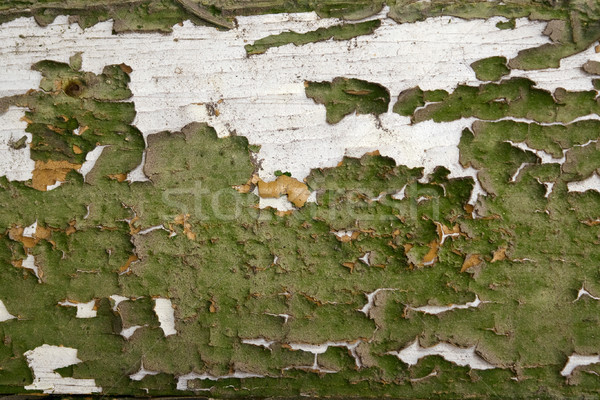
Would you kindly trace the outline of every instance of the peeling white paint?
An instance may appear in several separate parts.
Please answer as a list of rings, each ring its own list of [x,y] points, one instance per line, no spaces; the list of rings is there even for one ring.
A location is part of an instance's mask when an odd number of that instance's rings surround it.
[[[271,316],[278,317],[282,318],[284,321],[283,323],[286,324],[291,316],[290,314],[282,313],[278,314],[265,312],[264,314],[267,315]]]
[[[518,168],[509,181],[510,182],[515,182],[519,175],[522,170],[526,167],[534,164],[528,163],[522,163]]]
[[[405,197],[405,190],[407,186],[408,185],[404,185],[400,190],[391,196],[393,199],[398,200],[403,200]]]
[[[97,160],[100,156],[106,146],[98,146],[91,151],[87,153],[85,161],[82,165],[79,171],[83,176],[85,181],[87,175],[94,167]]]
[[[409,118],[389,112],[377,118],[370,115],[350,115],[336,125],[326,124],[324,107],[305,97],[304,81],[330,80],[337,76],[369,80],[386,86],[392,95],[390,110],[398,93],[407,88],[419,85],[424,89],[454,89],[458,83],[479,84],[469,64],[478,59],[501,54],[512,59],[520,50],[550,42],[541,33],[546,24],[519,19],[514,30],[499,30],[494,26],[501,18],[467,21],[452,17],[437,17],[410,24],[398,24],[386,18],[384,9],[381,14],[382,26],[372,34],[352,39],[353,46],[349,49],[346,42],[326,41],[300,46],[288,45],[271,49],[264,54],[247,57],[243,46],[259,38],[291,29],[300,32],[340,23],[335,19],[316,19],[312,13],[264,15],[238,18],[238,28],[225,32],[187,22],[174,26],[172,34],[138,34],[112,35],[112,22],[103,22],[83,31],[76,25],[69,25],[66,17],[59,17],[46,28],[39,27],[32,18],[21,18],[5,24],[0,35],[0,56],[7,72],[0,77],[0,96],[22,93],[39,86],[40,74],[30,70],[30,65],[45,58],[66,62],[73,52],[83,51],[83,69],[99,73],[106,64],[124,62],[133,68],[130,85],[137,112],[135,123],[145,136],[164,130],[177,130],[190,121],[203,121],[212,124],[220,136],[236,133],[247,137],[251,143],[262,145],[258,157],[262,164],[259,174],[264,180],[273,179],[275,170],[287,170],[300,180],[314,167],[334,167],[344,156],[360,156],[374,149],[408,167],[424,167],[426,175],[440,164],[451,170],[451,176],[476,176],[476,170],[462,168],[458,161],[458,144],[462,129],[471,123],[467,120],[440,124],[428,121],[411,126]],[[127,176],[130,182],[146,179],[141,165]],[[156,51],[173,55],[159,63],[154,62]],[[219,114],[207,112],[207,104],[218,108]],[[477,187],[470,202],[477,199]]]
[[[342,239],[346,239],[344,238],[351,239],[353,235],[356,231],[348,230],[341,230],[337,231],[332,231],[332,232],[337,238]]]
[[[127,174],[127,176],[126,180],[131,183],[132,182],[141,182],[150,181],[150,180],[145,174],[143,170],[145,163],[146,155],[146,151],[144,151],[142,155],[142,159],[139,165],[134,169]]]
[[[336,373],[339,371],[333,370],[329,370],[318,365],[318,363],[317,359],[318,355],[316,354],[315,353],[313,364],[309,366],[292,366],[283,368],[284,371],[296,369],[301,370],[312,372],[315,372],[321,374],[329,374]]]
[[[479,305],[488,302],[481,301],[476,294],[475,300],[464,304],[451,304],[447,306],[436,306],[430,305],[418,307],[407,307],[411,310],[428,314],[438,314],[457,309],[462,309],[475,308],[479,307]]]
[[[96,303],[95,299],[89,302],[85,303],[74,302],[67,300],[57,303],[62,306],[71,307],[76,307],[76,318],[93,318],[97,316]]]
[[[504,142],[511,144],[511,146],[534,153],[540,160],[542,164],[551,163],[557,163],[562,166],[566,160],[566,154],[569,149],[563,149],[561,158],[556,158],[552,155],[542,150],[533,149],[524,142],[515,142],[508,140]],[[600,183],[593,179],[595,175],[593,176],[583,181],[567,183],[568,191],[583,191],[591,189],[599,191]],[[548,198],[552,191],[554,186],[554,182],[543,182],[538,179],[539,183],[544,185],[546,189],[545,198]],[[529,163],[523,163],[511,178],[510,182],[515,182],[522,169],[529,165],[534,165]],[[596,143],[598,140],[590,140],[583,144],[577,144],[572,147],[584,147],[592,143]],[[583,117],[575,120],[580,120],[599,119],[600,116],[596,115],[592,117]],[[526,122],[531,123],[536,121],[510,118],[513,120],[518,120],[518,122]],[[540,124],[543,125],[564,125],[559,123],[553,123],[551,124]]]
[[[182,390],[180,391],[188,390],[188,381],[193,380],[205,380],[216,381],[224,379],[235,379],[258,378],[262,378],[266,376],[258,374],[236,371],[232,373],[225,375],[217,376],[205,373],[200,374],[193,372],[178,377],[177,386],[177,390]],[[204,390],[202,389],[195,389],[198,390]]]
[[[174,310],[170,299],[162,298],[156,298],[154,310],[159,320],[160,326],[164,333],[165,337],[171,335],[176,334]]]
[[[314,364],[310,367],[292,367],[295,368],[299,368],[303,369],[308,368],[325,373],[334,373],[338,371],[325,370],[319,367],[317,358],[319,354],[325,353],[329,347],[343,347],[347,348],[349,352],[354,359],[357,367],[361,369],[362,365],[360,358],[356,352],[356,348],[361,342],[361,340],[351,341],[353,342],[342,341],[338,342],[332,341],[320,344],[294,343],[290,343],[288,344],[291,350],[298,350],[308,352],[314,354]]]
[[[432,355],[437,355],[460,366],[468,366],[473,369],[478,369],[482,370],[491,369],[496,367],[483,359],[475,351],[475,347],[463,348],[451,345],[447,343],[438,343],[437,345],[427,348],[421,347],[417,340],[400,351],[392,351],[385,354],[395,355],[402,361],[410,366],[416,365],[419,359]]]
[[[113,311],[117,311],[118,306],[121,302],[129,300],[129,298],[124,296],[118,295],[111,295],[110,298],[114,302],[113,307]]]
[[[259,208],[264,209],[270,207],[278,210],[279,211],[291,211],[297,209],[293,205],[287,198],[287,196],[283,196],[278,198],[265,198],[259,197]]]
[[[22,261],[22,267],[33,271],[40,284],[42,282],[39,274],[39,270],[36,264],[35,263],[35,258],[32,254],[28,254],[26,258]]]
[[[244,344],[248,344],[265,348],[271,350],[271,346],[276,342],[274,341],[267,340],[263,338],[257,338],[255,339],[243,339],[240,341]]]
[[[390,288],[380,288],[370,293],[365,293],[365,294],[367,298],[367,303],[362,308],[357,310],[363,313],[370,318],[371,318],[370,314],[371,310],[374,306],[374,304],[375,298],[378,293],[382,291],[394,291],[398,289]]]
[[[440,246],[443,245],[446,239],[446,238],[450,237],[451,238],[460,237],[460,232],[447,233],[449,234],[444,233],[443,225],[440,223],[436,221],[434,221],[439,231],[442,235],[442,238],[440,242]]]
[[[567,187],[569,192],[585,192],[589,190],[594,190],[600,193],[600,177],[594,173],[588,178],[580,181],[570,182],[567,183]]]
[[[0,175],[5,175],[8,180],[21,181],[25,181],[32,178],[32,172],[35,166],[35,162],[30,157],[30,145],[32,138],[31,133],[24,132],[28,124],[22,118],[26,109],[18,107],[11,106],[4,114],[0,114]],[[27,136],[26,146],[20,150],[16,150],[10,147],[10,143],[17,141],[24,136]],[[3,82],[6,79],[15,79],[13,77],[0,74],[0,94],[7,85]]]
[[[153,231],[161,229],[166,231],[170,231],[163,226],[165,225],[157,225],[155,226],[154,226],[144,229],[137,233],[139,235],[144,235]]]
[[[142,362],[140,366],[140,369],[135,373],[129,376],[130,379],[134,381],[140,381],[146,376],[153,376],[159,374],[159,372],[155,371],[151,371],[144,369],[143,362]]]
[[[329,343],[317,344],[295,343],[289,343],[290,348],[293,350],[299,350],[312,353],[313,354],[321,354],[325,353],[330,345]]]
[[[557,163],[561,165],[565,162],[566,158],[565,154],[567,150],[563,150],[563,156],[560,158],[556,158],[552,155],[542,150],[533,149],[524,142],[515,142],[508,140],[506,142],[512,146],[521,150],[531,152],[535,154],[540,160],[542,164],[551,163]]]
[[[371,252],[366,252],[364,255],[357,259],[362,262],[368,266],[370,266],[370,260]]]
[[[546,191],[544,195],[545,199],[546,197],[547,199],[552,192],[555,184],[554,182],[549,182],[541,181],[538,177],[537,179],[538,183],[543,184],[545,187]]]
[[[37,219],[32,225],[25,227],[23,232],[22,236],[25,237],[33,238],[33,236],[36,232],[37,228]]]
[[[3,322],[11,319],[15,319],[16,317],[8,312],[7,308],[6,307],[2,300],[0,300],[0,322]]]
[[[27,390],[41,390],[47,394],[83,394],[100,393],[102,388],[96,386],[94,379],[84,379],[64,378],[54,371],[54,370],[76,364],[82,362],[77,357],[77,349],[46,344],[24,353],[27,359],[28,364],[32,371],[34,378],[32,384],[24,387]]]
[[[581,297],[586,296],[590,297],[592,299],[596,300],[600,300],[600,297],[593,296],[589,291],[588,292],[582,284],[582,287],[579,289],[577,297],[573,302],[574,302],[578,301]]]
[[[127,328],[122,328],[120,335],[124,337],[125,339],[129,340],[136,330],[143,327],[144,326],[137,325],[132,326]]]
[[[575,353],[568,357],[567,362],[564,367],[560,374],[566,377],[570,376],[575,369],[576,368],[581,366],[585,366],[593,364],[600,363],[600,355],[580,355]]]

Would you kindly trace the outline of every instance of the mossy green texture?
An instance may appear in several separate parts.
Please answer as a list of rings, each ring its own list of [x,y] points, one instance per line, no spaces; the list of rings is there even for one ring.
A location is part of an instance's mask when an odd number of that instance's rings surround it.
[[[486,83],[479,86],[459,85],[453,92],[436,102],[425,105],[423,97],[426,93],[417,88],[406,91],[400,94],[398,101],[394,106],[394,111],[402,115],[411,115],[413,122],[419,122],[430,119],[436,122],[452,121],[464,118],[474,117],[485,120],[495,120],[505,117],[526,118],[542,123],[550,123],[557,122],[568,123],[580,117],[600,112],[600,103],[596,97],[596,90],[572,92],[559,88],[553,93],[535,87],[535,83],[527,78],[510,78],[498,82]]]
[[[507,21],[503,21],[496,23],[496,27],[500,29],[514,29],[516,26],[516,22],[514,18],[512,18]]]
[[[347,40],[364,35],[372,34],[381,24],[381,20],[372,20],[353,24],[348,23],[325,28],[320,28],[316,30],[304,33],[299,33],[291,31],[265,37],[258,40],[251,44],[244,46],[248,55],[260,54],[265,52],[270,48],[277,47],[292,43],[297,46],[331,39],[340,41]]]
[[[574,302],[582,285],[594,296],[600,296],[597,265],[600,193],[570,193],[567,183],[587,178],[600,169],[597,144],[600,121],[583,120],[562,124],[479,120],[463,132],[459,145],[461,165],[474,167],[487,195],[479,198],[474,208],[467,204],[475,182],[470,178],[451,178],[448,170],[440,166],[424,180],[422,169],[397,165],[392,159],[373,154],[344,159],[337,167],[313,170],[305,181],[318,200],[286,215],[257,207],[257,196],[233,189],[248,182],[256,168],[248,140],[239,136],[219,138],[209,125],[193,123],[176,132],[161,132],[148,137],[144,171],[151,181],[130,183],[109,178],[110,174],[130,172],[140,161],[139,149],[126,140],[110,142],[85,180],[74,170],[60,187],[43,193],[27,184],[0,179],[0,299],[16,318],[0,323],[0,393],[18,393],[33,380],[24,352],[45,344],[78,348],[79,364],[57,371],[63,376],[92,379],[110,395],[194,395],[194,389],[210,389],[211,397],[325,396],[367,398],[495,397],[545,397],[598,396],[597,366],[575,371],[569,380],[559,375],[570,354],[598,354],[600,337],[596,335],[600,302],[585,296]],[[113,132],[118,119],[119,131],[132,132],[133,105],[115,100],[128,98],[126,69],[107,67],[121,84],[116,88],[102,86],[102,77],[78,71],[75,57],[71,66],[48,61],[36,65],[43,73],[42,90],[31,93],[30,125],[84,118],[99,131]],[[571,121],[576,115],[598,112],[588,93],[560,91],[553,95],[533,88],[530,81],[516,79],[474,88],[460,87],[454,92],[417,91],[420,101],[437,102],[452,111],[426,114],[441,121],[466,115],[481,118],[518,115],[524,109],[542,121]],[[401,350],[417,338],[423,347],[446,341],[460,347],[476,346],[480,355],[497,368],[473,371],[432,355],[410,367],[387,352]],[[291,343],[357,342],[360,365],[346,348],[332,346],[317,357],[318,366],[337,373],[320,373],[313,368],[314,354],[289,349]],[[174,306],[176,334],[165,337],[153,309],[155,297],[170,298]],[[339,81],[317,85],[319,95],[360,96],[343,90],[374,91],[370,83]],[[187,392],[176,391],[177,378],[192,372],[221,376],[240,370],[265,377],[189,381]],[[427,305],[465,304],[478,296],[483,305],[428,316],[411,308]],[[96,301],[96,318],[75,319],[75,308],[57,305],[66,299],[76,302]],[[46,232],[32,243],[14,235],[14,230],[36,222]],[[77,79],[85,84],[75,99],[53,85]],[[49,130],[50,143],[69,143],[77,134],[65,125],[65,132]],[[516,147],[518,142],[566,161],[542,164],[536,153]],[[41,281],[14,262],[34,255]],[[48,159],[75,157],[57,145],[38,153]],[[135,382],[127,378],[142,365],[157,374]],[[368,295],[380,288],[369,314],[360,313]],[[242,342],[257,337],[274,342],[269,349]],[[500,96],[508,101],[499,111],[484,106]],[[99,101],[128,111],[99,112]],[[122,328],[141,326],[128,340],[119,334]],[[477,254],[482,262],[465,269],[465,259]],[[112,294],[129,298],[113,309]],[[442,239],[443,228],[456,230],[456,235]],[[339,231],[351,231],[347,240],[334,234]],[[359,106],[350,102],[339,116]],[[368,101],[388,108],[377,96]]]
[[[114,168],[129,170],[139,164],[145,144],[141,132],[131,125],[135,116],[135,109],[133,103],[124,101],[132,96],[128,87],[129,79],[128,73],[129,67],[123,64],[107,66],[100,75],[78,70],[81,64],[80,56],[71,57],[72,65],[51,61],[41,61],[31,67],[42,74],[40,90],[33,90],[25,94],[3,99],[1,105],[4,109],[11,105],[29,108],[24,117],[28,124],[26,131],[32,134],[31,155],[32,160],[61,160],[76,164],[82,164],[85,160],[88,152],[100,145],[118,147],[121,156]]]
[[[479,60],[471,64],[471,68],[475,71],[475,74],[478,80],[485,81],[498,81],[504,76],[510,73],[510,70],[507,66],[507,60],[505,57],[497,56],[495,57],[490,57],[485,59]]]
[[[325,105],[326,109],[326,119],[328,123],[333,124],[337,123],[342,120],[345,116],[355,112],[358,114],[371,114],[378,115],[387,112],[390,99],[390,95],[388,89],[379,84],[357,79],[350,79],[341,77],[337,77],[331,82],[305,82],[305,90],[307,97],[312,98],[316,103]]]

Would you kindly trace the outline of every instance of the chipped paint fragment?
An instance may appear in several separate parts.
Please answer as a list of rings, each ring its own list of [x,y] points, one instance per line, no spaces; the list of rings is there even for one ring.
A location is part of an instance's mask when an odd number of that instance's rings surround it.
[[[162,298],[154,298],[155,304],[154,310],[159,320],[160,326],[164,333],[165,337],[176,334],[177,332],[175,328],[175,318],[173,306],[170,299]]]
[[[480,304],[487,303],[480,300],[476,294],[475,300],[464,304],[451,304],[447,306],[439,306],[429,305],[417,307],[407,307],[411,310],[428,314],[440,314],[449,311],[457,309],[461,309],[476,308],[480,306]]]
[[[33,373],[34,378],[32,384],[25,386],[25,390],[40,390],[47,394],[83,394],[100,393],[103,388],[97,387],[94,379],[84,379],[64,378],[54,370],[66,367],[82,362],[77,357],[77,349],[44,344],[44,345],[28,351],[23,354],[27,357],[27,362]]]
[[[600,356],[596,355],[580,355],[574,353],[568,357],[567,362],[564,367],[561,371],[560,374],[565,377],[569,377],[573,372],[576,368],[593,364],[600,363]]]
[[[67,307],[75,307],[77,311],[76,312],[76,318],[94,318],[97,316],[96,301],[92,300],[86,303],[82,303],[68,300],[65,300],[58,303],[59,305]]]
[[[4,303],[0,299],[0,322],[3,322],[11,319],[15,319],[16,317],[8,312],[8,311]]]
[[[416,340],[400,351],[393,351],[386,353],[395,356],[408,365],[416,365],[421,358],[433,355],[437,355],[442,357],[447,360],[460,366],[468,366],[473,369],[483,370],[496,368],[495,366],[486,361],[477,354],[474,347],[464,348],[451,345],[447,343],[439,343],[434,346],[425,348],[420,346],[418,340]]]

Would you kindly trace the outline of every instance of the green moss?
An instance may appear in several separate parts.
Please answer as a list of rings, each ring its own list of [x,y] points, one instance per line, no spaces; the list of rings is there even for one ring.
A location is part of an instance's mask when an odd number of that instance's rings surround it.
[[[28,108],[25,116],[28,123],[26,131],[32,134],[31,157],[35,160],[65,160],[75,164],[82,164],[85,160],[87,153],[99,145],[113,145],[120,149],[121,161],[111,173],[126,173],[139,164],[144,146],[144,142],[141,132],[130,125],[136,115],[133,103],[122,101],[131,97],[131,92],[128,87],[129,77],[126,71],[131,70],[125,65],[114,65],[105,67],[102,74],[97,75],[92,73],[79,71],[81,62],[79,54],[71,57],[71,65],[50,61],[42,61],[35,64],[32,68],[42,73],[41,90],[31,91],[26,94],[5,99],[10,104]]]
[[[388,106],[390,99],[389,91],[384,87],[376,83],[367,82],[363,80],[339,77],[330,82],[306,82],[306,93],[307,97],[312,98],[316,103],[325,105],[327,112],[327,123],[334,124],[342,120],[345,116],[355,112],[358,114],[371,114],[378,115],[387,112]]]
[[[594,92],[540,91],[531,80],[516,78],[475,86],[460,85],[451,93],[414,88],[401,93],[393,111],[419,120],[450,121],[471,116],[480,120],[463,131],[459,146],[461,165],[474,168],[487,195],[479,198],[473,211],[468,203],[475,182],[470,178],[451,178],[449,170],[440,166],[425,178],[422,169],[397,165],[393,159],[369,153],[360,158],[345,157],[336,168],[313,169],[305,181],[318,200],[283,216],[270,209],[257,209],[257,197],[232,188],[247,183],[257,168],[251,158],[258,149],[239,136],[219,138],[212,127],[194,122],[178,132],[161,132],[148,137],[144,171],[151,181],[130,183],[108,178],[109,174],[128,172],[140,163],[144,142],[132,123],[135,115],[126,66],[109,66],[99,75],[81,71],[79,57],[73,56],[68,64],[45,61],[34,65],[43,75],[39,90],[8,100],[27,108],[33,159],[80,161],[98,145],[108,145],[85,180],[73,170],[60,187],[46,193],[35,190],[28,184],[0,179],[0,299],[17,318],[0,323],[0,393],[17,393],[33,379],[24,353],[45,343],[76,348],[82,362],[56,372],[77,379],[95,379],[108,395],[178,395],[176,379],[192,371],[217,376],[239,371],[261,374],[264,378],[193,380],[186,395],[209,388],[216,397],[298,396],[374,398],[493,397],[495,393],[510,397],[593,397],[599,394],[598,382],[580,370],[567,382],[560,374],[569,354],[596,354],[600,341],[596,334],[600,304],[592,299],[575,300],[582,285],[597,297],[600,291],[597,281],[599,193],[568,193],[567,184],[587,177],[599,170],[598,120],[573,120],[599,111]],[[380,114],[388,111],[390,93],[379,84],[337,77],[333,82],[308,82],[307,95],[326,107],[328,123],[336,123],[351,112]],[[426,347],[445,341],[461,347],[477,346],[478,353],[499,368],[475,371],[430,355],[411,367],[389,354],[416,340]],[[334,375],[311,372],[315,355],[289,349],[289,343],[357,342],[362,368],[357,368],[353,352],[335,345],[316,357],[319,366],[337,371]],[[153,309],[156,296],[173,300],[177,334],[165,337]],[[10,230],[36,222],[51,233],[27,247]],[[429,316],[412,309],[423,305],[465,304],[478,296],[483,305]],[[95,300],[98,316],[90,319],[75,319],[75,308],[57,305],[66,299],[82,302]],[[41,283],[30,270],[15,267],[28,255],[34,256],[41,273]],[[137,382],[127,379],[143,364],[146,369],[160,373]],[[380,288],[395,289],[378,292],[368,316],[360,312],[369,294]],[[254,337],[273,341],[269,349],[242,343]],[[479,255],[482,264],[461,271],[468,255]],[[564,162],[543,163],[537,152],[543,151]],[[128,341],[120,333],[123,328],[141,326]],[[109,297],[116,294],[129,298],[114,309]],[[441,225],[459,233],[440,239]],[[354,231],[349,240],[336,237],[336,231]],[[501,119],[506,117],[529,118],[529,123]],[[516,147],[521,142],[534,151]]]
[[[508,75],[510,72],[509,68],[506,65],[508,60],[504,57],[490,57],[485,59],[479,60],[471,64],[471,67],[475,72],[477,79],[483,81],[496,81],[500,80],[503,76]]]
[[[516,25],[515,19],[513,18],[512,18],[507,21],[501,21],[495,24],[498,29],[504,30],[509,29],[514,29]]]
[[[397,102],[394,104],[393,109],[394,112],[404,116],[411,116],[418,107],[422,107],[425,103],[424,96],[424,92],[418,87],[405,90],[399,94]]]
[[[248,55],[261,54],[265,52],[270,48],[277,47],[292,43],[297,46],[331,39],[340,41],[347,40],[364,35],[372,34],[381,24],[381,20],[372,20],[359,23],[338,25],[327,28],[320,28],[316,30],[304,33],[298,33],[291,31],[265,37],[245,46],[246,51]]]
[[[410,89],[401,93],[393,110],[401,115],[411,116],[414,123],[430,119],[439,122],[456,120],[462,118],[474,117],[485,120],[496,120],[507,116],[519,118],[525,118],[541,122],[570,122],[579,117],[600,112],[595,91],[569,92],[559,87],[553,94],[547,91],[535,88],[533,82],[525,78],[510,78],[497,83],[486,83],[479,86],[458,85],[456,89],[448,95],[437,98],[438,102],[431,104],[425,104],[426,93],[417,88]],[[476,68],[483,73],[480,67],[485,64],[479,64]]]

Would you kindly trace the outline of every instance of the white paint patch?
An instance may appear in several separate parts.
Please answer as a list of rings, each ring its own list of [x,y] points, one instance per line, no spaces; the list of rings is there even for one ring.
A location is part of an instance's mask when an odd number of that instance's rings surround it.
[[[37,229],[37,219],[32,225],[25,227],[22,235],[24,237],[34,238],[33,237]]]
[[[316,344],[294,343],[290,343],[289,345],[292,350],[299,350],[312,353],[313,354],[322,354],[326,352],[329,346],[329,344],[328,343],[320,344]]]
[[[162,225],[157,225],[144,229],[137,233],[140,235],[144,235],[153,231],[161,229],[167,231],[169,230]]]
[[[153,376],[159,374],[159,372],[153,371],[145,370],[142,362],[139,371],[134,374],[130,375],[129,378],[134,381],[140,381],[146,376]]]
[[[540,160],[542,164],[551,163],[557,163],[562,166],[566,160],[566,154],[569,149],[563,149],[561,158],[556,158],[552,155],[542,150],[533,149],[525,143],[521,142],[513,142],[509,140],[506,142],[517,148],[534,153]],[[600,185],[592,180],[593,181],[586,182],[594,176],[594,175],[587,180],[576,182],[571,182],[567,183],[568,191],[584,191],[590,189],[599,190]],[[545,198],[548,198],[552,191],[554,186],[554,182],[543,182],[538,179],[539,183],[544,185],[546,189]],[[533,164],[527,163],[523,163],[517,170],[510,180],[510,182],[515,182],[523,168]],[[583,144],[574,145],[573,147],[584,147],[592,143],[596,143],[598,140],[590,140]],[[577,120],[599,119],[597,115],[592,117],[578,118]],[[536,122],[531,120],[515,119],[511,118],[511,120],[518,120],[518,122],[524,122],[531,123]],[[578,190],[591,184],[596,186],[594,186],[584,190]],[[561,125],[563,124],[552,123],[550,124],[540,124],[543,125]]]
[[[460,237],[460,233],[459,232],[455,233],[444,233],[443,225],[440,223],[436,221],[434,221],[439,231],[442,235],[442,238],[440,242],[440,246],[443,245],[446,239],[446,238],[450,237],[451,238]]]
[[[563,156],[560,158],[555,158],[550,154],[542,150],[533,149],[524,142],[513,142],[508,139],[507,143],[516,148],[534,153],[540,160],[542,164],[551,163],[557,163],[561,165],[565,162],[566,159],[565,154],[567,150],[563,150]]]
[[[357,367],[361,369],[362,363],[356,351],[357,346],[361,343],[361,340],[357,340],[352,342],[340,341],[342,342],[328,342],[321,344],[292,343],[288,344],[292,350],[300,350],[314,354],[314,364],[309,368],[320,372],[329,373],[334,373],[338,371],[325,370],[318,366],[317,358],[319,354],[325,353],[329,347],[343,347],[347,348],[349,352],[354,359]]]
[[[404,185],[400,190],[391,196],[393,199],[398,200],[403,200],[405,197],[405,190],[407,186],[408,185]]]
[[[205,373],[200,374],[193,372],[178,377],[177,386],[177,390],[188,390],[188,381],[193,380],[205,380],[216,381],[224,379],[235,379],[258,378],[262,378],[265,376],[257,374],[238,371],[233,372],[233,373],[226,375],[217,376]],[[202,388],[197,390],[203,390]]]
[[[146,151],[144,151],[142,155],[142,159],[139,165],[133,170],[128,173],[127,176],[126,180],[131,183],[132,182],[141,182],[150,181],[148,177],[145,174],[143,170],[145,163],[146,155]]]
[[[394,291],[398,289],[390,288],[380,288],[370,293],[364,293],[367,297],[367,303],[362,308],[357,311],[359,311],[363,313],[370,318],[371,318],[370,313],[371,309],[373,308],[375,304],[374,305],[375,298],[379,292],[384,291]]]
[[[85,181],[87,175],[94,167],[97,160],[100,156],[106,146],[98,146],[91,151],[87,153],[85,161],[82,165],[79,171],[83,176]]]
[[[154,310],[159,320],[160,326],[164,333],[165,337],[171,335],[176,334],[174,310],[170,299],[162,298],[156,298]]]
[[[585,366],[593,364],[600,363],[600,356],[596,355],[580,355],[575,353],[568,357],[568,360],[560,374],[565,377],[570,376],[575,369],[576,368],[581,366]]]
[[[595,173],[588,178],[581,181],[569,182],[567,183],[567,187],[569,192],[585,192],[589,190],[594,190],[600,193],[600,177]]]
[[[0,300],[0,322],[3,322],[11,319],[15,319],[16,317],[8,312],[7,308],[6,307],[2,300]]]
[[[542,181],[538,178],[536,178],[537,182],[544,185],[546,190],[544,197],[547,198],[548,198],[552,191],[555,184],[554,182],[546,182]]]
[[[265,312],[264,314],[267,315],[271,316],[278,317],[282,318],[284,321],[283,323],[286,324],[291,316],[291,315],[283,313],[279,314],[277,314]]]
[[[41,279],[39,274],[39,270],[36,264],[35,263],[35,257],[32,255],[28,254],[26,258],[22,261],[22,267],[33,271],[39,283],[41,283]]]
[[[84,379],[64,378],[54,371],[54,370],[76,364],[82,362],[77,357],[77,349],[65,347],[53,346],[46,344],[24,353],[27,359],[28,365],[32,369],[34,378],[32,384],[24,387],[27,390],[41,390],[47,394],[83,394],[100,393],[102,388],[96,386],[94,379]]]
[[[279,211],[289,211],[297,209],[293,205],[287,198],[287,196],[283,196],[278,198],[265,198],[259,197],[259,208],[262,209],[270,207],[278,210]]]
[[[24,115],[25,108],[10,106],[6,113],[0,115],[0,176],[6,176],[8,180],[15,181],[26,181],[32,179],[32,172],[35,166],[35,162],[30,157],[30,149],[29,145],[32,139],[32,135],[24,131],[28,124],[21,119]],[[19,150],[13,149],[10,144],[19,140],[22,136],[27,136],[26,146]],[[5,77],[0,72],[0,93],[2,93],[7,83],[2,82],[6,79],[11,75]]]
[[[125,339],[129,340],[131,337],[135,332],[137,330],[143,326],[137,325],[126,328],[122,328],[122,330],[120,333],[120,335],[124,337]]]
[[[366,252],[364,255],[357,259],[362,262],[368,266],[370,266],[370,258],[371,252]]]
[[[238,28],[224,32],[213,28],[196,26],[189,22],[174,26],[172,34],[136,34],[112,35],[112,22],[104,22],[82,31],[76,24],[68,25],[66,17],[59,17],[46,28],[39,27],[32,18],[21,18],[4,24],[0,36],[0,53],[5,73],[0,76],[0,96],[22,93],[39,86],[40,74],[29,69],[32,64],[45,59],[67,62],[69,56],[78,51],[83,51],[83,69],[99,73],[105,65],[125,63],[133,68],[130,85],[137,112],[135,124],[145,136],[164,130],[177,130],[191,121],[205,121],[215,126],[220,137],[235,132],[262,146],[257,157],[263,161],[259,174],[265,181],[274,178],[274,170],[290,171],[298,180],[304,178],[313,167],[334,167],[345,156],[360,156],[374,149],[408,167],[424,167],[426,175],[440,164],[451,170],[451,177],[474,176],[476,171],[460,167],[457,148],[462,129],[471,124],[466,120],[438,124],[430,121],[411,126],[409,119],[390,112],[397,96],[402,90],[419,85],[424,89],[454,89],[458,83],[479,84],[469,64],[481,58],[502,55],[512,59],[521,50],[550,42],[541,33],[546,24],[519,19],[514,30],[499,30],[494,26],[501,18],[467,21],[452,17],[438,17],[411,24],[398,24],[384,17],[386,9],[381,12],[382,25],[374,34],[354,38],[350,49],[345,42],[327,41],[300,46],[288,45],[271,49],[264,54],[247,57],[243,45],[263,37],[291,29],[300,32],[340,23],[335,19],[315,19],[314,13],[264,15],[238,18]],[[304,82],[330,80],[337,76],[362,79],[386,85],[391,94],[390,111],[376,118],[370,115],[350,115],[334,126],[326,123],[325,108],[305,96]],[[128,176],[130,181],[145,180],[141,166]],[[159,63],[155,62],[157,52],[172,55]],[[217,107],[219,115],[207,113],[207,103]]]
[[[462,309],[475,308],[479,307],[479,305],[488,302],[481,301],[477,295],[474,301],[463,304],[451,304],[448,306],[434,306],[430,305],[418,307],[414,308],[415,307],[407,307],[411,310],[425,313],[426,314],[438,314],[457,309]]]
[[[255,339],[243,339],[240,341],[244,344],[248,344],[265,348],[271,350],[271,346],[276,342],[274,341],[267,340],[263,338],[257,338]]]
[[[575,302],[577,301],[584,296],[587,296],[595,300],[600,300],[600,297],[593,296],[589,291],[588,292],[582,284],[582,287],[579,289],[577,297],[573,302]]]
[[[118,306],[121,302],[129,300],[129,298],[124,296],[118,295],[111,295],[110,298],[114,302],[113,307],[113,311],[117,311]]]
[[[342,239],[351,239],[355,231],[349,230],[342,230],[338,231],[332,231],[332,232],[337,238]]]
[[[71,307],[76,307],[77,311],[76,312],[76,318],[93,318],[97,316],[96,303],[95,299],[89,302],[85,303],[74,302],[67,300],[57,303],[62,306]]]
[[[526,167],[534,164],[528,163],[522,163],[518,168],[509,181],[510,182],[515,182],[522,170]]]
[[[322,367],[318,365],[318,363],[317,359],[318,355],[316,353],[314,356],[314,360],[312,365],[302,366],[293,366],[287,367],[283,369],[284,371],[296,369],[301,370],[312,372],[315,372],[321,374],[330,374],[339,372],[335,370],[330,370]]]
[[[417,339],[401,351],[393,351],[386,353],[397,356],[402,361],[410,366],[416,365],[419,359],[432,355],[437,355],[460,366],[468,366],[473,369],[478,369],[483,370],[497,368],[483,359],[475,351],[475,347],[462,348],[445,343],[439,343],[432,347],[425,348],[420,346]]]

